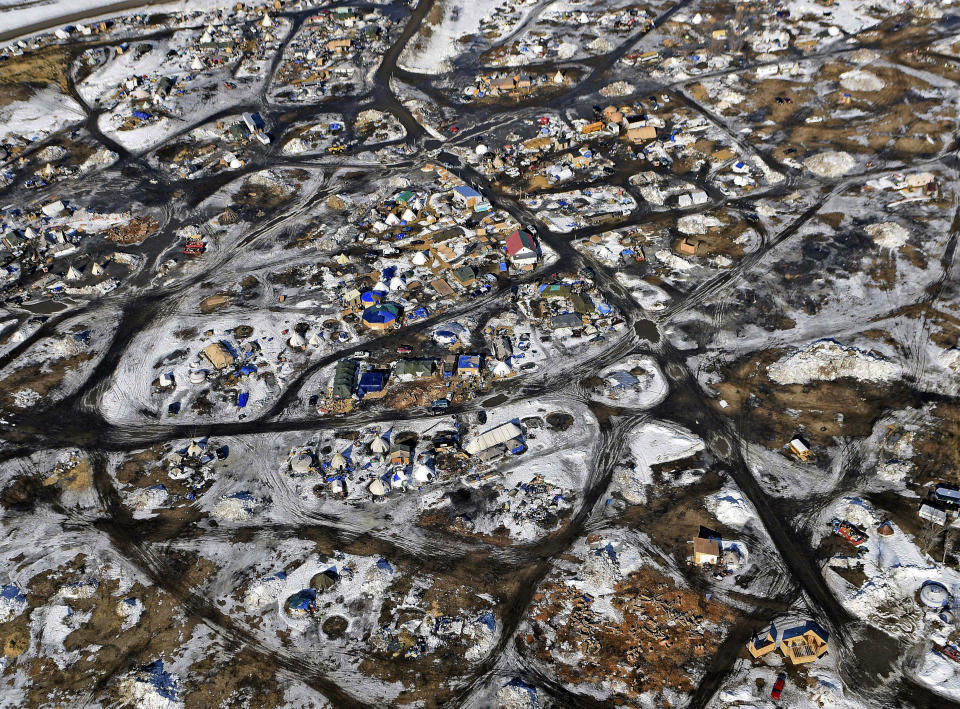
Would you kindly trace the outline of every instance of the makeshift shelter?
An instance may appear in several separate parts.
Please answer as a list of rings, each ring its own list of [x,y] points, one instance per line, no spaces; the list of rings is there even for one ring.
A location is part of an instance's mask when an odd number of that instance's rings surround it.
[[[505,444],[509,441],[522,438],[522,430],[515,422],[507,422],[488,431],[472,438],[465,444],[465,449],[468,454],[472,455],[476,455],[482,451],[500,444]]]
[[[201,351],[215,369],[222,370],[234,363],[234,359],[233,355],[221,342],[216,342],[208,345]]]
[[[339,577],[334,566],[324,571],[318,573],[313,576],[310,581],[310,587],[321,593],[335,586]]]
[[[342,399],[350,398],[353,394],[359,367],[357,363],[351,360],[341,360],[336,367],[332,389],[332,394],[335,398]]]
[[[366,371],[360,377],[357,387],[357,394],[361,399],[371,394],[376,394],[382,392],[386,385],[386,374],[381,371]]]
[[[302,452],[291,460],[291,469],[297,473],[307,473],[313,466],[313,458],[308,452]]]

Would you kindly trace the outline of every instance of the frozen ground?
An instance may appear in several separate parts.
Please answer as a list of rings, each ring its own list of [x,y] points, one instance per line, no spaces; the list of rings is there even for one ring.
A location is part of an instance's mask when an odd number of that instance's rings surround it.
[[[960,699],[960,576],[953,485],[960,485],[960,299],[957,283],[957,44],[950,7],[930,2],[795,2],[751,9],[694,0],[669,3],[426,0],[369,4],[203,0],[151,4],[0,1],[0,518],[0,706],[567,708],[572,706],[943,708]],[[758,629],[791,617],[815,619],[829,634],[829,652],[811,665],[789,666],[778,653],[749,660],[744,644]],[[786,673],[779,703],[769,695],[780,672]]]

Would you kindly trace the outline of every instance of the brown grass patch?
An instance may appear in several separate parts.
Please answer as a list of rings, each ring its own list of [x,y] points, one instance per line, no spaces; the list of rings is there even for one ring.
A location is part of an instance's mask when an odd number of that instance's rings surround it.
[[[13,92],[8,93],[6,89],[0,93],[0,106],[10,102],[9,96],[22,96],[23,86],[51,84],[59,87],[64,93],[68,92],[68,74],[70,55],[64,48],[57,46],[50,46],[18,56],[12,56],[0,65],[0,86],[9,87],[16,87]],[[21,98],[14,98],[11,100],[24,100]]]

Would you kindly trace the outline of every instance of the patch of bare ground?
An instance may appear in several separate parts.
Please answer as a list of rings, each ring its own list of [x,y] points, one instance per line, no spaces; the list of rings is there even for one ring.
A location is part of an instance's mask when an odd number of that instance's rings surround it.
[[[686,693],[694,687],[693,666],[704,666],[717,650],[722,639],[723,629],[737,621],[737,611],[721,603],[707,600],[702,593],[677,588],[674,581],[654,569],[643,567],[617,583],[610,601],[621,616],[617,621],[593,609],[592,602],[582,591],[554,577],[542,585],[535,595],[531,612],[532,630],[517,637],[519,648],[554,670],[561,681],[573,687],[586,684],[599,688],[615,687],[610,702],[635,704],[642,693],[650,693],[661,706],[669,706],[664,692]],[[559,648],[577,653],[581,660],[575,664],[565,662],[558,657]]]
[[[912,443],[914,468],[913,482],[918,485],[924,485],[931,482],[948,482],[960,485],[960,406],[950,403],[943,403],[934,407],[930,413],[930,419],[924,427],[914,435]]]
[[[90,489],[93,484],[93,476],[91,464],[88,458],[79,458],[63,464],[58,464],[47,476],[43,481],[44,486],[56,485],[62,489],[78,492]]]
[[[30,706],[74,705],[93,688],[108,681],[114,674],[174,653],[190,633],[195,622],[184,618],[179,604],[162,590],[137,584],[126,594],[119,593],[119,581],[98,569],[92,569],[86,556],[79,554],[69,562],[35,576],[25,584],[27,608],[15,618],[0,625],[0,638],[9,661],[2,673],[7,676],[26,663],[31,679],[27,698]],[[59,591],[66,586],[96,580],[85,585],[91,592],[65,601],[74,613],[90,613],[90,618],[64,638],[65,651],[83,650],[76,661],[61,669],[50,657],[23,657],[31,643],[28,625],[32,613],[54,602]],[[138,623],[124,629],[120,606],[125,598],[137,598],[145,607]]]
[[[741,419],[743,435],[750,441],[761,444],[773,450],[779,450],[798,433],[815,446],[829,445],[836,436],[860,438],[869,436],[877,419],[887,410],[900,408],[910,391],[901,383],[879,384],[851,379],[784,385],[771,381],[766,374],[768,366],[785,354],[782,350],[770,349],[721,367],[722,382],[712,385],[720,395],[710,403],[719,414]],[[719,405],[720,399],[727,402],[726,409]]]
[[[438,620],[460,617],[471,620],[490,610],[494,610],[499,624],[501,615],[494,609],[506,607],[507,601],[517,595],[523,586],[523,572],[505,573],[497,570],[484,551],[470,555],[440,571],[429,571],[407,562],[403,566],[404,574],[388,589],[379,618],[380,626],[398,627],[412,618]],[[460,636],[450,635],[440,647],[417,657],[407,657],[407,651],[416,644],[416,638],[402,628],[396,635],[395,642],[384,648],[371,647],[359,668],[364,675],[386,682],[402,682],[405,686],[393,703],[398,706],[417,705],[432,709],[445,705],[450,699],[459,682],[469,674],[471,664],[463,658],[468,646]],[[403,603],[411,590],[412,579],[426,575],[432,576],[432,582],[423,590],[416,608]],[[493,601],[488,600],[481,595],[488,595]]]
[[[628,506],[617,524],[634,529],[643,529],[653,544],[682,565],[692,553],[691,540],[698,534],[700,526],[704,526],[724,536],[733,537],[735,533],[717,520],[703,505],[703,498],[722,489],[722,479],[713,471],[707,471],[694,483],[681,486],[671,486],[668,480],[681,470],[698,466],[695,458],[690,458],[668,464],[653,466],[655,481],[646,504]]]
[[[26,389],[31,389],[39,395],[41,400],[45,397],[61,383],[68,372],[77,369],[82,363],[91,360],[96,354],[92,352],[83,352],[73,356],[62,359],[46,367],[34,365],[21,368],[16,370],[0,382],[0,407],[9,408],[17,406],[15,396],[17,392]]]
[[[448,388],[443,381],[435,378],[399,384],[390,388],[382,400],[385,405],[396,410],[404,410],[417,406],[427,406],[437,399],[446,398],[453,404],[461,403],[466,400],[469,392],[462,389],[454,389]]]
[[[137,244],[143,241],[159,229],[159,223],[154,219],[150,217],[135,217],[127,223],[121,226],[113,227],[106,236],[106,240],[114,243],[127,244]]]
[[[19,56],[11,56],[3,63],[0,77],[0,106],[7,105],[14,101],[26,100],[32,95],[31,86],[50,84],[58,87],[65,92],[69,91],[68,80],[68,73],[70,58],[68,51],[61,46],[49,46],[34,51],[26,52]]]

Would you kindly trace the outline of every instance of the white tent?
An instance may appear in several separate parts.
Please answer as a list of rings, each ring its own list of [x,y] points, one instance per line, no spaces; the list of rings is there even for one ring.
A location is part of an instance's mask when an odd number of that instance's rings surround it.
[[[294,472],[301,473],[305,473],[309,471],[312,466],[312,458],[309,453],[304,452],[296,456],[291,462],[291,468]]]
[[[398,276],[394,276],[391,280],[390,285],[390,290],[404,290],[406,287],[406,285],[402,279]]]
[[[383,482],[377,477],[370,485],[368,489],[373,495],[377,496],[381,496],[386,495],[387,489]]]
[[[413,478],[418,482],[422,483],[432,481],[434,473],[432,469],[425,463],[419,463],[413,471]]]
[[[347,462],[343,455],[338,451],[333,456],[331,459],[331,468],[334,470],[342,470],[346,468]]]
[[[288,345],[292,348],[302,348],[306,346],[306,340],[298,333],[295,331],[288,341]]]
[[[389,443],[381,436],[376,436],[371,443],[370,446],[371,451],[376,454],[385,454],[389,449]]]

